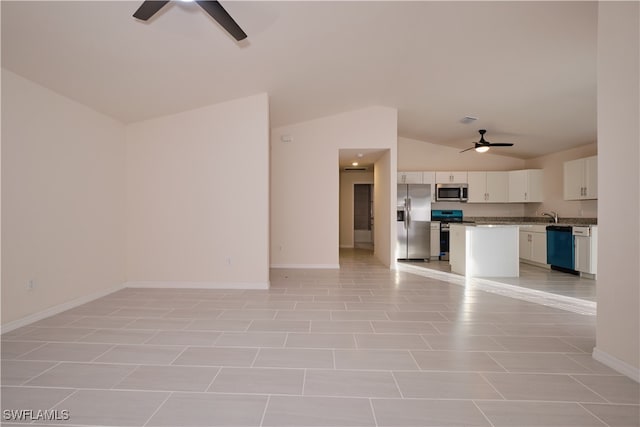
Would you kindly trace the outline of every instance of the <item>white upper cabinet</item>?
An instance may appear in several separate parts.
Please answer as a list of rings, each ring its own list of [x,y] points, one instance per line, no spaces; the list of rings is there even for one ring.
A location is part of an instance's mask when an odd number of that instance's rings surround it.
[[[467,183],[467,171],[436,171],[435,174],[436,183],[440,184],[443,183],[454,183],[458,184],[463,183]]]
[[[508,191],[509,177],[508,172],[496,171],[491,171],[487,172],[468,172],[468,203],[502,203],[508,201]]]
[[[597,199],[597,156],[590,157],[564,162],[564,200],[574,200]]]
[[[436,183],[435,178],[435,172],[433,171],[426,171],[422,172],[423,177],[422,178],[422,183],[425,184],[430,184],[434,185]]]
[[[398,172],[397,177],[397,184],[423,184],[423,172]]]
[[[542,179],[543,175],[542,170],[534,169],[527,169],[529,170],[508,171],[508,202],[543,202],[543,184]]]

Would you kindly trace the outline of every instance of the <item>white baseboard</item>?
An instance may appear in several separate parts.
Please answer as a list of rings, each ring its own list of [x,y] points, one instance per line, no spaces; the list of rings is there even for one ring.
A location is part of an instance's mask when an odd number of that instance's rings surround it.
[[[522,264],[523,263],[539,267],[549,270],[551,269],[551,266],[549,264],[541,263],[525,259],[521,258],[519,258],[519,260]]]
[[[631,365],[605,352],[600,350],[596,347],[593,351],[592,356],[594,359],[600,362],[614,370],[628,377],[637,382],[640,382],[640,368]]]
[[[174,289],[212,289],[216,290],[225,289],[232,290],[236,289],[249,290],[268,290],[270,287],[270,282],[223,282],[189,282],[167,281],[132,281],[123,283],[125,288],[151,288]]]
[[[97,292],[51,307],[44,310],[24,317],[7,323],[0,328],[0,334],[3,334],[46,318],[63,312],[87,303],[122,289],[124,288],[123,284],[118,284]]]
[[[340,264],[271,264],[270,268],[279,269],[340,269]]]
[[[354,247],[354,245],[352,244],[350,245],[342,245],[338,246],[341,248],[348,249],[353,249]]]

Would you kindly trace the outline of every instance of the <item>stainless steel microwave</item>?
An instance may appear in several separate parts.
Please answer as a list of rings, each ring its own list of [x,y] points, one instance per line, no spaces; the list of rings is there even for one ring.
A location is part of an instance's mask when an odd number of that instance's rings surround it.
[[[466,202],[468,199],[468,184],[450,184],[436,184],[435,201],[451,201]]]

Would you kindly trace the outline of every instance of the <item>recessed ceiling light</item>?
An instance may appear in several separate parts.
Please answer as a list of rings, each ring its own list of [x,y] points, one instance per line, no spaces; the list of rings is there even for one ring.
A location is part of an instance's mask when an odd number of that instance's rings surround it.
[[[358,166],[358,162],[352,162],[352,166]]]
[[[357,157],[360,158],[364,157],[364,154],[363,153],[359,153],[358,152]]]

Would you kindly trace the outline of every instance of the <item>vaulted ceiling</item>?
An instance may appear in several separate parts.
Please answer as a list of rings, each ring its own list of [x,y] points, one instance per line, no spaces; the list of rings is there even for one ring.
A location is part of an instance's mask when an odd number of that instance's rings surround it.
[[[478,129],[486,128],[488,141],[516,143],[513,148],[494,149],[498,153],[526,159],[596,141],[596,52],[597,2],[447,2],[425,1],[401,2],[313,2],[227,1],[222,4],[249,36],[238,43],[196,4],[173,1],[146,23],[131,17],[141,2],[119,1],[2,1],[2,66],[55,91],[126,123],[133,122],[262,92],[269,93],[272,126],[288,124],[373,105],[397,107],[400,136],[463,149],[478,140]],[[461,122],[464,115],[478,118],[470,123]]]

